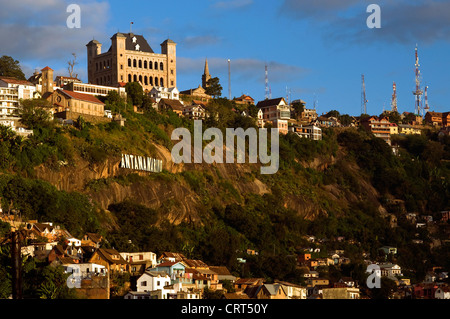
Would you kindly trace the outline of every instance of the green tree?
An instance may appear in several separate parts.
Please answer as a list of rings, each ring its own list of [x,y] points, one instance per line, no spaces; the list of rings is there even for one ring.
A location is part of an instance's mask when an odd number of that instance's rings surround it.
[[[125,85],[125,89],[128,97],[128,99],[133,105],[138,106],[142,106],[144,94],[142,86],[137,82],[130,82]]]
[[[221,97],[222,87],[219,82],[219,78],[217,77],[216,77],[209,79],[207,82],[207,87],[205,91],[205,93],[214,97],[214,98]]]
[[[333,117],[338,118],[340,117],[340,113],[336,110],[333,110],[329,111],[326,115],[326,117]]]
[[[301,113],[305,110],[304,109],[305,104],[299,101],[292,104],[292,108],[294,109],[295,117],[297,120],[301,117]]]
[[[21,118],[21,123],[31,129],[39,127],[44,127],[49,125],[51,119],[51,115],[50,110],[51,105],[49,101],[45,99],[39,98],[34,99],[29,99],[21,100],[18,108],[18,112]]]
[[[4,55],[0,59],[0,76],[14,77],[20,80],[26,80],[25,76],[20,66],[20,65],[19,61],[13,59],[12,57]]]

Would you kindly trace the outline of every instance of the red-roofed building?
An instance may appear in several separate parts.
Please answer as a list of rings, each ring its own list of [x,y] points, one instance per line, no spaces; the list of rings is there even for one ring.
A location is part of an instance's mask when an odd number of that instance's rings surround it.
[[[70,112],[81,115],[86,115],[100,117],[104,117],[104,104],[98,99],[94,96],[87,94],[70,91],[66,90],[58,89],[51,94],[46,98],[51,101],[55,108],[55,113]],[[61,117],[56,114],[55,115],[57,117]],[[64,115],[67,117],[67,114]]]

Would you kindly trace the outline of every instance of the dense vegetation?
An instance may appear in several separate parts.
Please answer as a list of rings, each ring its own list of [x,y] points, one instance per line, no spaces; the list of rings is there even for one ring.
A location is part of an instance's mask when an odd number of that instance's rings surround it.
[[[416,228],[403,218],[406,211],[432,215],[437,219],[439,211],[449,209],[449,177],[450,141],[448,137],[439,138],[434,131],[424,135],[403,137],[393,140],[399,147],[399,156],[395,156],[387,144],[362,130],[348,129],[338,131],[323,129],[323,141],[302,140],[292,133],[280,137],[280,170],[276,175],[261,176],[257,170],[241,178],[252,180],[257,177],[270,188],[270,195],[241,194],[232,182],[218,174],[192,170],[174,174],[165,171],[156,178],[172,183],[183,182],[198,194],[202,203],[203,224],[183,223],[176,226],[164,219],[164,207],[153,209],[128,201],[114,203],[107,208],[111,214],[102,211],[89,197],[89,192],[108,187],[109,179],[90,181],[84,193],[66,193],[41,180],[33,179],[35,166],[45,165],[57,171],[62,165],[75,165],[81,159],[93,164],[100,163],[123,152],[154,156],[156,143],[170,149],[173,145],[169,135],[174,128],[183,126],[193,131],[193,123],[170,112],[156,112],[137,87],[129,86],[129,101],[124,101],[113,93],[104,99],[107,107],[127,118],[125,128],[114,122],[94,125],[81,118],[72,126],[61,126],[48,121],[36,122],[33,137],[23,140],[4,127],[0,127],[0,161],[3,172],[0,176],[0,194],[3,210],[13,209],[24,218],[51,221],[64,226],[75,236],[81,236],[86,232],[98,232],[106,237],[105,245],[123,251],[181,251],[191,258],[201,259],[212,265],[227,265],[236,275],[262,277],[302,283],[302,269],[296,268],[295,254],[301,252],[303,248],[320,246],[324,252],[329,249],[344,249],[353,262],[349,265],[321,270],[321,276],[332,278],[352,274],[362,281],[364,277],[362,252],[367,252],[374,259],[387,257],[379,254],[378,247],[391,244],[399,248],[398,261],[406,270],[405,274],[414,280],[421,280],[429,267],[437,265],[449,268],[450,253],[448,244],[434,250],[430,249],[430,234],[425,230]],[[239,115],[245,109],[251,114],[255,113],[254,106],[244,107],[220,98],[212,101],[208,107],[209,118],[204,121],[204,128],[255,127],[254,120]],[[313,203],[321,213],[313,219],[307,219],[284,205],[288,196],[300,197],[307,203]],[[398,226],[394,231],[378,211],[379,203],[398,217]],[[353,200],[346,200],[346,205],[328,195],[330,186],[352,196]],[[148,178],[130,175],[113,178],[118,182],[132,184]],[[309,168],[306,164],[316,159],[330,161],[326,167],[319,169]],[[306,242],[306,234],[325,240],[319,244]],[[363,183],[369,183],[378,193],[373,196],[367,193]],[[131,111],[133,102],[142,105],[142,114]],[[253,257],[244,253],[247,248],[258,250],[259,255]],[[412,238],[424,239],[425,245],[411,245]],[[404,201],[404,211],[393,203],[393,198]],[[0,225],[0,234],[6,234],[9,229]],[[341,243],[334,239],[340,235],[347,240]],[[247,262],[241,265],[236,257],[246,258]],[[49,273],[45,278],[52,278],[61,274]],[[49,283],[32,283],[42,288]],[[37,271],[51,271],[41,267]]]

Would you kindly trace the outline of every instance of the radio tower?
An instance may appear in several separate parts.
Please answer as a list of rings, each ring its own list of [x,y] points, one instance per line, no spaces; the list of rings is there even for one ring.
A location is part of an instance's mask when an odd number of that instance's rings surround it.
[[[269,93],[268,76],[268,67],[266,63],[265,68],[265,98],[266,100],[269,99]]]
[[[396,88],[396,84],[397,83],[393,82],[393,92],[391,104],[391,108],[392,112],[398,112],[397,105],[397,99]]]
[[[429,109],[428,98],[428,86],[425,86],[425,90],[424,94],[425,98],[425,106],[424,108],[425,112],[428,112],[430,108]]]
[[[362,75],[362,84],[361,101],[361,114],[367,114],[367,103],[368,101],[366,97],[365,86],[365,82],[364,75]]]
[[[421,98],[422,94],[423,96],[423,91],[421,90],[420,85],[421,83],[419,66],[420,66],[419,62],[418,51],[417,45],[416,44],[415,53],[415,75],[416,89],[417,90],[413,91],[413,95],[415,95],[416,102],[415,105],[415,114],[420,115],[421,111],[422,113],[421,106],[422,103]]]

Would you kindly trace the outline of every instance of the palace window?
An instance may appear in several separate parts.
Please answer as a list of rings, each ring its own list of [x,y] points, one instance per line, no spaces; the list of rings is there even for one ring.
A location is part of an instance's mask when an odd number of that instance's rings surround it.
[[[142,68],[142,62],[140,59],[138,62],[139,68]]]
[[[128,67],[131,67],[132,65],[130,57],[128,60]]]
[[[158,70],[158,64],[156,61],[154,64],[154,69],[157,70]]]
[[[144,60],[144,69],[147,69],[147,62],[148,61]]]
[[[133,59],[133,67],[137,67],[137,63],[136,59]]]
[[[160,62],[160,70],[163,70],[164,69],[163,62]]]

